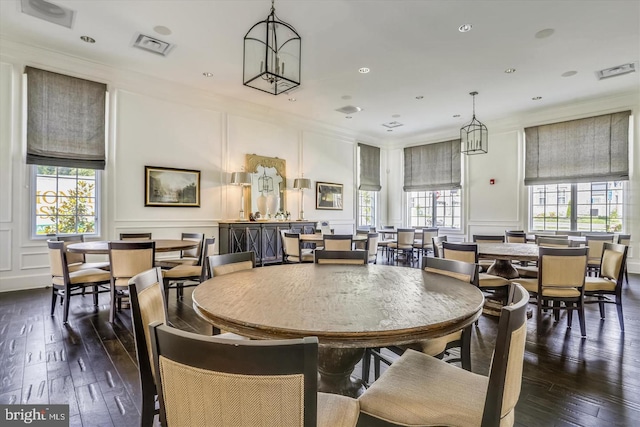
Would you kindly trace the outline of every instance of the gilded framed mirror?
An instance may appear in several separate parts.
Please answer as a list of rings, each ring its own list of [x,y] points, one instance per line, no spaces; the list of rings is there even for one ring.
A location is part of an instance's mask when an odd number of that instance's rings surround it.
[[[252,178],[252,185],[246,188],[245,201],[245,211],[254,213],[258,211],[261,213],[261,218],[273,218],[277,212],[286,212],[286,160],[275,157],[269,157],[252,154],[247,154],[245,162],[245,171],[251,174]]]

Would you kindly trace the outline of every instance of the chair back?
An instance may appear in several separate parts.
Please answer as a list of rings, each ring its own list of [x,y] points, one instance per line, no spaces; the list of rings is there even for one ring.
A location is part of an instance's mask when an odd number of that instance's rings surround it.
[[[379,229],[378,232],[380,235],[382,240],[387,240],[391,237],[394,237],[390,234],[385,234],[385,230],[390,231],[395,231],[395,226],[391,225],[384,225],[380,227],[380,231]]]
[[[152,233],[120,233],[119,238],[119,240],[151,240],[152,238]]]
[[[353,248],[353,235],[341,235],[343,234],[335,235],[329,235],[323,234],[323,245],[325,250],[336,251],[351,251]]]
[[[73,264],[82,263],[86,263],[86,258],[84,253],[75,253],[66,251],[67,245],[75,243],[80,243],[85,241],[83,234],[77,234],[75,235],[62,235],[56,236],[56,240],[65,242],[66,257],[68,265]]]
[[[315,263],[320,264],[347,264],[364,265],[368,264],[368,252],[360,250],[349,251],[337,250],[328,250],[315,250]]]
[[[181,240],[185,240],[199,242],[198,246],[195,248],[183,250],[181,252],[181,258],[183,257],[198,258],[198,264],[201,264],[202,247],[205,237],[204,233],[181,233]]]
[[[443,257],[442,256],[442,244],[443,242],[447,242],[447,237],[445,234],[444,236],[440,236],[434,237],[432,239],[433,253],[434,251],[434,257],[439,258]]]
[[[222,275],[233,273],[239,271],[255,268],[256,261],[255,260],[255,254],[252,250],[247,252],[242,252],[218,255],[212,255],[208,257],[209,261],[210,276],[211,278]]]
[[[543,247],[555,247],[559,248],[564,247],[571,247],[571,242],[568,237],[552,236],[547,236],[543,237],[538,235],[536,238],[536,245]]]
[[[526,233],[523,231],[507,231],[509,230],[505,231],[505,241],[508,243],[526,243]]]
[[[478,255],[477,244],[473,243],[460,243],[442,242],[442,258],[455,260],[470,263],[478,263]]]
[[[539,252],[538,269],[539,267],[538,284],[539,295],[543,295],[542,288],[576,288],[583,292],[587,266],[587,248],[562,248],[540,247]]]
[[[472,284],[476,283],[476,279],[478,275],[478,265],[459,261],[441,258],[427,257],[423,257],[422,262],[422,269],[428,272],[449,276]]]
[[[473,238],[473,242],[478,243],[501,243],[505,242],[505,236],[503,235],[473,235],[472,238]]]
[[[283,248],[285,255],[287,261],[289,257],[296,257],[300,260],[301,248],[301,242],[299,234],[295,233],[283,232]]]
[[[367,246],[369,258],[370,261],[375,260],[377,257],[379,237],[379,234],[374,232],[369,232],[368,235]]]
[[[332,234],[332,230],[331,229],[328,221],[321,221],[320,224],[320,228],[321,234],[325,235],[329,235]]]
[[[604,243],[606,242],[610,243],[614,243],[615,236],[612,234],[609,235],[603,234],[601,235],[586,235],[585,237],[586,245],[589,250],[588,252],[589,264],[599,264],[601,260],[603,251]]]
[[[153,366],[153,360],[149,324],[157,322],[168,323],[168,317],[164,291],[162,271],[160,267],[155,267],[131,278],[128,283],[131,306],[131,312],[134,336],[136,345],[136,351],[142,388],[151,387],[155,390],[155,372]]]
[[[61,287],[70,282],[69,278],[68,263],[66,257],[67,254],[64,241],[48,240],[47,243],[48,247],[50,270],[52,276],[53,284]]]
[[[155,368],[160,377],[158,395],[162,425],[175,426],[196,426],[201,425],[226,426],[233,420],[235,425],[262,426],[317,426],[317,371],[318,341],[316,337],[286,340],[233,340],[191,333],[156,323],[150,326]]]
[[[506,425],[513,425],[514,409],[519,397],[521,389],[523,365],[527,329],[526,318],[526,312],[529,299],[529,293],[519,284],[510,284],[508,304],[501,309],[495,348],[492,360],[486,397],[484,406],[482,422],[483,427]]]
[[[423,249],[427,249],[427,248],[431,249],[433,248],[433,244],[432,240],[433,238],[438,236],[438,228],[423,228],[421,234],[422,232],[422,245]]]
[[[625,267],[628,250],[627,245],[608,243],[607,241],[603,246],[603,252],[600,267],[600,277],[606,278],[615,281],[617,286],[622,286],[623,275]]]
[[[111,276],[113,284],[117,287],[119,286],[124,287],[128,286],[129,279],[140,273],[150,269],[154,267],[155,257],[155,241],[139,241],[135,242],[109,242],[109,256]]]
[[[413,246],[415,235],[416,230],[412,228],[399,228],[397,232],[397,244],[400,249],[402,245],[403,246]]]
[[[210,269],[209,266],[209,255],[215,253],[215,244],[216,240],[214,236],[213,238],[205,238],[201,253],[200,264],[202,268],[200,282],[205,281],[209,276]]]
[[[631,235],[629,234],[619,234],[618,237],[618,244],[629,246],[630,244]]]

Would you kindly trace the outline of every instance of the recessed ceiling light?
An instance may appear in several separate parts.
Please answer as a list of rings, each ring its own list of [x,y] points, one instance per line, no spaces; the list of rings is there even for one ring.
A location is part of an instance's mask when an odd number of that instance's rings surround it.
[[[359,68],[359,73],[365,74],[370,72],[370,69],[366,67]]]
[[[514,68],[507,68],[504,72],[508,74],[515,73],[516,71],[516,69]]]
[[[88,43],[95,43],[95,39],[91,38],[93,37],[85,36],[81,36],[80,39],[85,42]]]
[[[453,118],[457,118],[461,117],[460,114],[457,114],[453,115]]]
[[[343,95],[341,98],[341,99],[346,100],[350,100],[352,97],[349,95]]]
[[[419,100],[423,99],[425,97],[423,96],[416,96],[415,98]]]
[[[352,116],[345,116],[346,119],[352,119]]]
[[[561,74],[562,77],[569,77],[573,76],[577,74],[577,71],[568,71]]]
[[[556,30],[552,29],[548,28],[550,29],[546,29],[539,31],[535,34],[535,38],[542,39],[542,38],[546,38],[552,35],[555,31]]]
[[[292,102],[296,102],[298,100],[294,97],[290,97],[289,99],[288,97],[288,101]]]
[[[393,129],[388,129],[387,132],[393,132]]]
[[[202,72],[203,76],[208,77],[213,77],[213,73],[209,72],[203,72],[203,74]]]
[[[172,32],[168,27],[164,26],[156,26],[152,29],[159,34],[164,35],[168,35],[172,34]]]
[[[390,117],[394,118],[398,118],[402,116],[399,114],[394,114]]]
[[[469,32],[472,28],[472,24],[463,24],[458,28],[459,32]]]
[[[543,98],[540,96],[535,96],[537,97],[533,97],[532,100],[537,101],[537,100],[541,100]]]

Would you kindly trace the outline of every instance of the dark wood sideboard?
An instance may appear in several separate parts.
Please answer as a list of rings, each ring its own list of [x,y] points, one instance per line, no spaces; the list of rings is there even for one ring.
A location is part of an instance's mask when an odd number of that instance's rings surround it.
[[[223,254],[250,251],[254,251],[256,255],[256,264],[260,266],[282,262],[282,251],[281,230],[290,230],[304,234],[308,234],[315,233],[316,227],[316,222],[306,221],[293,221],[289,222],[273,221],[245,222],[235,222],[223,222],[219,223],[219,253]]]

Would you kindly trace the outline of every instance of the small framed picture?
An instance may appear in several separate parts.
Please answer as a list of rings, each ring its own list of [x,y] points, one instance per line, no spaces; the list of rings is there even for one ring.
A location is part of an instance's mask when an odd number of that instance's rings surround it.
[[[343,210],[343,185],[339,184],[322,182],[316,182],[316,209],[333,210]]]
[[[145,206],[170,207],[200,207],[200,171],[194,170],[180,169],[161,167],[145,166]]]

